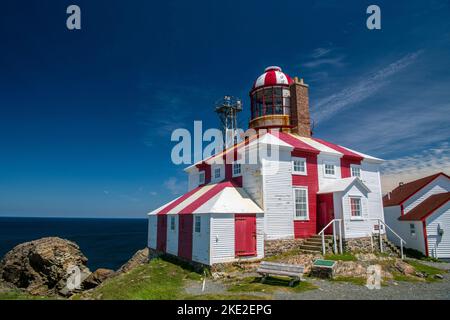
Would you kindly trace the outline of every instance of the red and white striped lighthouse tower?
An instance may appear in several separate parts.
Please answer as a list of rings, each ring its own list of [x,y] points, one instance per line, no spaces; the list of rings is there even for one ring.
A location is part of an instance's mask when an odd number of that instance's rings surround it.
[[[283,131],[296,133],[302,136],[311,137],[311,132],[309,108],[308,85],[304,84],[303,79],[293,78],[283,72],[281,68],[276,66],[272,66],[265,69],[265,72],[257,78],[250,93],[251,105],[251,119],[248,127],[255,129],[279,129]]]

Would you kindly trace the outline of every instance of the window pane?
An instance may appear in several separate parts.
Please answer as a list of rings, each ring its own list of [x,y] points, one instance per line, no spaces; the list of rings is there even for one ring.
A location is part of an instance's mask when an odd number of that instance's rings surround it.
[[[295,189],[295,214],[297,218],[307,218],[308,216],[307,196],[307,192],[306,189]]]

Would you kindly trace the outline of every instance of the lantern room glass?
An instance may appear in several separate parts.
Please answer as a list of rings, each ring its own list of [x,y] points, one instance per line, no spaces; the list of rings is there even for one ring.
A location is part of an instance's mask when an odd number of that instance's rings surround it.
[[[289,88],[283,87],[273,87],[263,88],[256,91],[251,94],[251,117],[252,119],[268,115],[290,115],[290,93]]]

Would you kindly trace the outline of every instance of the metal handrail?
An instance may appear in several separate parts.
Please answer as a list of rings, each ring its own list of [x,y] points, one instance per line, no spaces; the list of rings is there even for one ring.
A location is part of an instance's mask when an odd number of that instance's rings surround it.
[[[382,224],[386,227],[400,240],[401,258],[402,259],[404,259],[403,247],[403,243],[406,244],[406,241],[397,234],[392,228],[388,226],[385,222],[378,218],[374,219],[369,219],[378,221],[379,229],[378,227],[380,242],[380,251],[383,252],[383,249],[381,235],[381,231],[380,224]]]
[[[333,219],[317,234],[322,236],[322,251],[324,256],[326,254],[325,245],[325,236],[324,232],[332,223],[333,225],[333,236],[334,252],[337,253],[336,233],[335,226],[335,222],[339,222],[339,247],[341,255],[343,253],[342,238],[342,228],[341,223],[342,219]]]

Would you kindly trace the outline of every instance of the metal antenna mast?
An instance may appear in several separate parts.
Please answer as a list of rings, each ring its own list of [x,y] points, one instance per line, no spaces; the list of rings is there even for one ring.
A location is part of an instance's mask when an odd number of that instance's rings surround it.
[[[224,98],[217,101],[215,105],[215,111],[219,116],[220,121],[221,121],[224,140],[224,146],[228,147],[238,142],[236,136],[237,128],[237,117],[238,113],[242,111],[242,101],[238,98],[231,96],[224,96]]]

